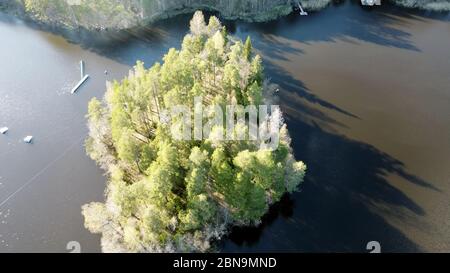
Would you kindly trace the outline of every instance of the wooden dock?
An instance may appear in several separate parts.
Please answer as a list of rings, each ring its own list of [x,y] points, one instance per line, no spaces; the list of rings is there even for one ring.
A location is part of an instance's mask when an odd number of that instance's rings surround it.
[[[81,59],[80,63],[80,67],[81,79],[78,83],[71,91],[72,94],[76,93],[79,88],[86,82],[89,77],[89,75],[85,75],[84,68],[84,63]]]
[[[305,16],[309,14],[305,11],[304,11],[302,6],[301,5],[299,0],[297,0],[297,4],[299,9],[300,9],[300,14],[301,16]]]
[[[86,82],[89,77],[89,75],[85,75],[80,81],[71,91],[72,94],[76,93],[79,88],[85,83],[83,82]]]

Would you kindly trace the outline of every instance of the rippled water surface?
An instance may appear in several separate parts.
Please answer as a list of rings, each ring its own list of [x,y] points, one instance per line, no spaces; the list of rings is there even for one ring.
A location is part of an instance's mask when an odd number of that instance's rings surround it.
[[[375,240],[381,243],[382,251],[450,251],[450,19],[449,15],[420,13],[389,7],[371,10],[363,9],[355,4],[345,3],[306,17],[294,15],[269,23],[255,24],[229,21],[228,30],[242,38],[251,35],[255,47],[264,58],[267,76],[280,85],[279,102],[285,112],[297,159],[306,161],[309,168],[307,177],[301,192],[285,198],[273,208],[258,228],[234,229],[230,237],[220,244],[222,251],[365,251],[367,242]],[[124,77],[136,60],[144,60],[148,66],[159,59],[171,47],[178,47],[187,30],[189,16],[180,16],[149,27],[122,33],[108,34],[50,33],[0,13],[0,127],[7,126],[11,129],[6,135],[0,135],[0,252],[47,251],[65,251],[68,241],[78,241],[86,252],[100,251],[100,237],[85,230],[79,208],[87,202],[104,200],[105,176],[85,154],[83,142],[87,132],[84,118],[89,98],[103,96],[106,81]],[[91,77],[75,96],[69,91],[80,78],[79,63],[80,58],[86,62],[86,71]],[[32,146],[22,143],[21,138],[31,134],[36,138]]]

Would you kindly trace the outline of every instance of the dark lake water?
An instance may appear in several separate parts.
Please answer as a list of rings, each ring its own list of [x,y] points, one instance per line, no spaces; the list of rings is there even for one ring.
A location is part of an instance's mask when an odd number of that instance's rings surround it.
[[[227,22],[228,29],[238,37],[252,36],[255,47],[264,58],[267,76],[280,85],[279,102],[285,112],[297,159],[305,161],[309,169],[301,192],[286,197],[270,211],[260,227],[234,229],[230,236],[220,243],[220,251],[233,252],[283,251],[320,252],[365,252],[367,241],[378,241],[385,252],[450,251],[450,15],[421,13],[392,7],[367,10],[352,2],[347,2],[306,17],[292,15],[273,22],[262,24]],[[143,28],[115,34],[51,33],[0,13],[0,127],[7,126],[11,129],[6,135],[0,135],[0,252],[65,252],[68,241],[79,241],[84,252],[100,252],[100,237],[91,234],[84,228],[80,208],[85,203],[102,200],[106,181],[101,171],[86,155],[82,144],[87,132],[85,117],[89,99],[103,96],[106,80],[122,79],[136,60],[144,60],[147,65],[160,60],[169,47],[177,47],[188,30],[189,15],[181,16]],[[79,79],[79,59],[86,61],[86,71],[92,77],[74,96],[69,91]],[[21,139],[30,133],[36,138],[32,145],[23,144]]]

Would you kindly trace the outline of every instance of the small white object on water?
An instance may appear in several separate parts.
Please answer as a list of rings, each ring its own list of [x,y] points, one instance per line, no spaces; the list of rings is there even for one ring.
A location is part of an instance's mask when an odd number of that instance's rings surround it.
[[[381,0],[361,0],[361,4],[365,6],[372,6],[379,5],[377,6],[381,5]]]
[[[7,127],[2,127],[1,129],[0,127],[0,133],[2,134],[6,134],[4,133],[8,132],[9,128]]]
[[[104,73],[106,75],[108,75],[108,70],[105,70]]]
[[[33,139],[33,136],[28,136],[23,139],[25,143],[31,143]]]

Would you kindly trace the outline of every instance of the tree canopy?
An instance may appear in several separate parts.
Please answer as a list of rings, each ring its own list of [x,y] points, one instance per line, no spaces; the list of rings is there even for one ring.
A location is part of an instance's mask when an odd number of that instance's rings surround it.
[[[87,153],[109,174],[105,202],[88,204],[82,207],[86,227],[92,232],[102,234],[103,252],[168,252],[173,251],[202,252],[211,250],[211,242],[221,238],[231,225],[253,225],[258,224],[270,205],[280,200],[283,195],[295,191],[304,178],[306,167],[303,163],[294,159],[286,124],[281,125],[279,145],[274,149],[265,148],[259,140],[245,140],[216,141],[217,126],[204,139],[178,140],[173,137],[168,125],[162,121],[163,110],[175,105],[183,105],[192,108],[195,97],[202,96],[205,105],[216,105],[223,108],[227,105],[257,105],[270,102],[274,87],[264,77],[261,57],[254,53],[250,38],[245,43],[230,36],[216,17],[210,17],[207,24],[202,12],[196,12],[190,24],[190,33],[185,36],[180,50],[172,48],[164,57],[162,63],[156,63],[148,70],[142,62],[138,62],[128,78],[109,85],[103,101],[93,98],[89,104],[88,123],[90,132],[86,144]],[[268,119],[282,120],[281,112],[271,113]],[[207,122],[213,118],[206,113],[202,121]]]

